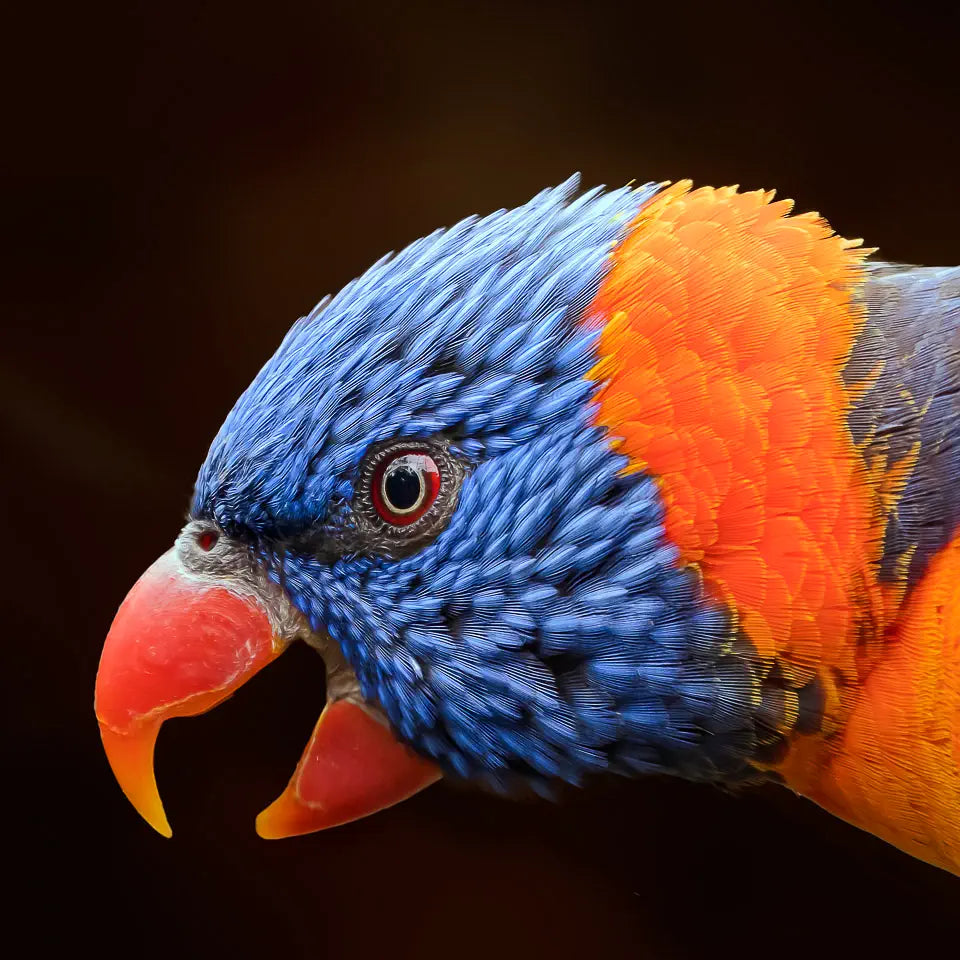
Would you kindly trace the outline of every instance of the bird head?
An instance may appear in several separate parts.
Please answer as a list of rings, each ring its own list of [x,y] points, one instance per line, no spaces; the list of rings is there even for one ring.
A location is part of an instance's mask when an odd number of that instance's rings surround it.
[[[730,616],[706,600],[696,571],[683,567],[664,532],[664,513],[657,481],[617,452],[616,438],[596,418],[599,335],[608,320],[591,307],[614,250],[657,187],[590,192],[576,199],[574,179],[518,207],[432,234],[379,263],[297,323],[230,412],[199,472],[189,520],[172,549],[144,574],[119,610],[106,642],[97,683],[96,710],[108,757],[124,791],[149,823],[170,834],[151,768],[154,743],[163,719],[208,710],[299,639],[320,651],[327,665],[327,703],[287,790],[257,819],[260,834],[273,837],[306,832],[357,818],[409,796],[445,773],[508,790],[521,783],[540,790],[600,773],[670,772],[708,779],[742,764],[743,744],[716,728],[740,729],[742,717],[725,715],[717,677],[730,664]]]

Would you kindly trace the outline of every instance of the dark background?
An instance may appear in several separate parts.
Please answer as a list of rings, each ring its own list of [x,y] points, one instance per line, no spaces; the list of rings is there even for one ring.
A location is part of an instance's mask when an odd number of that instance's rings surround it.
[[[252,818],[285,786],[322,703],[322,665],[307,648],[293,650],[226,705],[204,718],[168,724],[158,748],[158,778],[176,834],[169,842],[152,833],[122,797],[102,756],[91,706],[101,640],[127,587],[177,533],[206,447],[233,401],[295,319],[386,251],[471,213],[514,205],[579,168],[587,184],[692,177],[699,183],[774,187],[895,259],[933,264],[959,262],[957,22],[910,5],[888,15],[854,4],[845,22],[835,9],[571,5],[238,5],[196,10],[157,5],[36,7],[5,31],[3,149],[6,235],[0,410],[3,444],[5,799],[5,898],[33,955],[95,950],[98,957],[376,957],[606,955],[661,958],[746,955],[911,957],[954,952],[960,939],[960,883],[778,789],[738,797],[674,782],[620,783],[552,805],[507,802],[441,786],[370,820],[304,839],[268,843],[255,837]]]

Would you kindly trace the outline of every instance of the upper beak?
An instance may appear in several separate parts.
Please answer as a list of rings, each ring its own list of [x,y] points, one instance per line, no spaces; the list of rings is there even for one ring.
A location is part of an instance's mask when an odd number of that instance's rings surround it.
[[[287,643],[275,641],[267,613],[254,599],[185,574],[173,548],[156,561],[140,578],[121,605],[105,641],[96,682],[95,709],[107,758],[123,791],[147,822],[166,837],[172,833],[163,809],[153,771],[154,748],[161,724],[169,717],[201,714],[223,700],[283,651]]]
[[[159,795],[153,769],[154,748],[161,724],[169,717],[199,715],[223,700],[284,651],[293,637],[276,632],[264,597],[232,583],[214,581],[187,573],[173,548],[156,561],[139,579],[119,609],[105,642],[96,682],[95,709],[106,754],[122,790],[144,819],[166,837],[172,835]],[[356,819],[405,798],[440,777],[440,770],[395,740],[378,708],[361,701],[354,684],[336,686],[347,695],[326,706],[287,790],[256,821],[261,835],[273,838],[304,833]]]

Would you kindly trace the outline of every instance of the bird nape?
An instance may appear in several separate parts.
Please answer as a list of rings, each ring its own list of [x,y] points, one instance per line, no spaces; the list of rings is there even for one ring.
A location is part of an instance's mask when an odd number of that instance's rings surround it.
[[[153,749],[162,720],[210,709],[299,639],[324,655],[328,701],[288,787],[256,821],[261,836],[283,837],[344,823],[402,800],[446,774],[502,790],[586,783],[598,775],[659,773],[718,783],[776,780],[913,855],[960,873],[960,268],[882,264],[814,214],[795,215],[771,193],[660,184],[577,195],[574,178],[515,209],[466,220],[387,257],[296,324],[229,414],[199,472],[189,520],[173,547],[130,590],[107,637],[97,678],[96,711],[107,755],[123,790],[149,824],[170,835],[153,774]]]

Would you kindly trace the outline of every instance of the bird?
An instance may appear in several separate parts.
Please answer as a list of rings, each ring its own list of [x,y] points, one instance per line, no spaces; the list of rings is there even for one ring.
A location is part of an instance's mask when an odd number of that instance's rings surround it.
[[[94,704],[104,748],[120,787],[150,825],[171,835],[153,772],[153,752],[162,721],[208,711],[299,640],[323,655],[327,676],[325,705],[288,786],[256,819],[261,837],[288,837],[346,823],[401,801],[445,776],[504,793],[555,794],[559,784],[586,788],[606,776],[668,775],[734,789],[775,782],[921,860],[960,876],[960,268],[895,264],[768,191],[666,182],[582,191],[577,175],[514,208],[466,219],[386,256],[297,321],[229,413],[199,471],[186,524],[170,549],[144,573],[118,609],[101,654]]]

